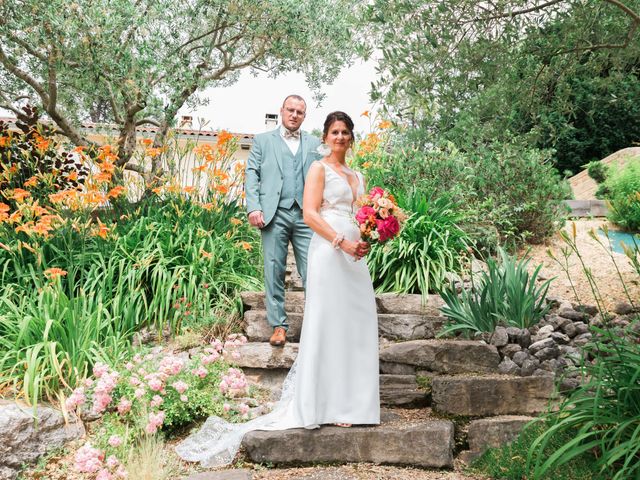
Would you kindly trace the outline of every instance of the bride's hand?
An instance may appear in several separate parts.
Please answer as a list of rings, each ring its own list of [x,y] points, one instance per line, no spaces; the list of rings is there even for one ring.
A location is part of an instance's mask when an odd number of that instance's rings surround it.
[[[341,249],[346,253],[351,256],[358,260],[368,253],[369,249],[369,243],[360,241],[356,242],[344,239],[340,244]]]

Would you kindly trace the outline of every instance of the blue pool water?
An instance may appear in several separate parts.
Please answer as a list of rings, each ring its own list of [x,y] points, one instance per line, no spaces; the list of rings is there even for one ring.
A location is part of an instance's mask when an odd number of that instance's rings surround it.
[[[634,249],[634,240],[635,238],[635,243],[640,249],[640,234],[631,233],[614,230],[609,230],[608,232],[612,247],[613,251],[615,252],[624,254],[624,251],[621,242],[630,248]],[[602,230],[598,230],[599,235],[604,238],[603,239],[606,243],[606,237]]]

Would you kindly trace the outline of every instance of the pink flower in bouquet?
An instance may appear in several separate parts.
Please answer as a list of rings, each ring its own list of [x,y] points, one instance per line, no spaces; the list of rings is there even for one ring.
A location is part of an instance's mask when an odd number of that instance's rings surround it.
[[[377,212],[371,207],[366,205],[361,207],[356,214],[356,221],[361,225],[367,222],[371,217],[375,218]]]
[[[375,200],[377,196],[378,198],[383,196],[385,192],[381,187],[373,187],[369,192],[369,196],[372,197],[372,200]]]
[[[398,220],[394,216],[390,216],[385,219],[376,221],[377,226],[377,230],[379,234],[379,239],[381,243],[387,240],[396,236],[400,230],[400,226]]]

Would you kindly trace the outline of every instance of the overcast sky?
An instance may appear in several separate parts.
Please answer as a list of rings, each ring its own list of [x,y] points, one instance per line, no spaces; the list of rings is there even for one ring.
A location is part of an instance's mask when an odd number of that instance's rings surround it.
[[[205,128],[210,129],[226,129],[236,133],[260,133],[265,131],[265,114],[269,113],[278,114],[284,98],[293,93],[303,96],[308,102],[307,115],[302,128],[308,132],[316,128],[321,129],[325,118],[328,113],[335,110],[343,110],[353,118],[356,132],[370,132],[369,119],[361,116],[363,111],[372,109],[369,99],[370,84],[375,78],[374,62],[360,62],[342,72],[332,84],[322,89],[326,96],[321,106],[316,106],[302,74],[286,74],[275,79],[269,78],[264,74],[254,77],[247,72],[243,72],[238,82],[230,87],[206,90],[204,94],[210,101],[208,106],[200,107],[195,111],[182,110],[180,114],[194,116],[194,128],[198,126],[197,118],[204,118],[210,122]]]

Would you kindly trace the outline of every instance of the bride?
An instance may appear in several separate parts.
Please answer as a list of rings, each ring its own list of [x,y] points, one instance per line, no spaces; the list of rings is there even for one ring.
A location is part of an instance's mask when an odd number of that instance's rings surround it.
[[[329,114],[324,124],[323,141],[331,152],[321,160],[313,163],[306,178],[303,202],[304,219],[314,233],[309,246],[305,306],[298,356],[284,383],[281,398],[271,413],[242,424],[231,424],[218,417],[210,417],[201,428],[178,445],[176,452],[187,461],[199,461],[205,466],[224,465],[232,461],[246,432],[257,430],[280,430],[292,428],[316,428],[327,423],[349,428],[352,424],[380,424],[378,361],[378,326],[374,292],[366,263],[360,260],[368,251],[369,245],[361,241],[359,230],[354,219],[354,202],[365,190],[364,177],[346,166],[345,157],[354,140],[353,121],[346,113],[337,111]]]

